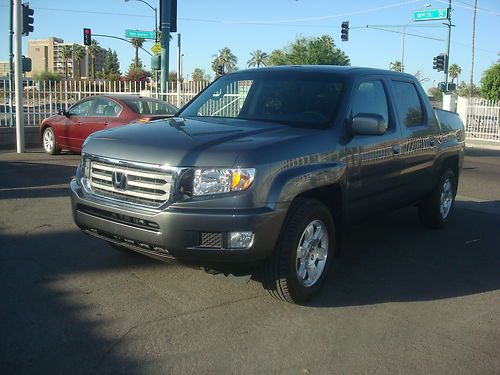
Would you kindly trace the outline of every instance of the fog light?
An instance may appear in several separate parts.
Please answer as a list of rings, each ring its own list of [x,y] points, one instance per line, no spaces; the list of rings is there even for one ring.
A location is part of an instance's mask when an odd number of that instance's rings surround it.
[[[229,248],[236,249],[243,249],[250,248],[253,244],[254,238],[254,234],[251,232],[231,232],[229,233],[228,234],[228,240]]]

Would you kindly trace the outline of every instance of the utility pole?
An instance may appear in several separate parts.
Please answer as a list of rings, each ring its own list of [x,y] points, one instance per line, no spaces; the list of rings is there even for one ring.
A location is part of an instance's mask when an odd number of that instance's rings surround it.
[[[177,45],[177,85],[176,89],[177,93],[177,107],[180,108],[181,106],[181,99],[180,95],[181,85],[181,77],[182,79],[181,72],[181,34],[179,33],[176,35],[178,36]]]
[[[477,4],[477,0],[474,0],[474,9],[473,18],[472,39],[472,47],[471,66],[470,81],[469,96],[472,96],[473,90],[474,69],[474,63],[475,55],[474,57],[475,51],[475,32],[476,20]]]
[[[22,13],[21,0],[14,0],[14,10],[13,14],[14,22],[14,50],[15,62],[14,66],[15,70],[15,92],[16,114],[16,129],[17,153],[24,153],[24,130],[23,101],[22,68]]]
[[[452,26],[451,21],[451,14],[452,10],[451,5],[451,0],[449,0],[448,13],[448,22],[447,24],[448,28],[448,32],[446,40],[446,48],[447,48],[445,64],[445,89],[447,93],[448,91],[448,83],[449,75],[448,70],[450,59],[450,50],[451,30]]]
[[[170,30],[170,22],[171,0],[160,0],[160,16],[161,38],[160,42],[161,50],[161,93],[166,94],[168,90],[169,61],[169,52]]]
[[[13,48],[13,37],[14,33],[13,28],[14,6],[14,0],[9,0],[9,69],[8,77],[9,81],[9,120],[10,126],[13,126],[14,117],[13,114],[13,86],[14,66],[13,61],[14,57]]]

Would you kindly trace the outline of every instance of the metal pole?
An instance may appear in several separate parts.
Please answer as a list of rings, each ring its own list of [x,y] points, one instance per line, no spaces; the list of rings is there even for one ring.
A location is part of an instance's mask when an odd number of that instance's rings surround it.
[[[163,94],[167,93],[168,89],[169,60],[169,52],[170,30],[170,14],[171,0],[160,0],[161,34],[161,38],[160,42],[161,48],[161,90]]]
[[[404,70],[404,64],[405,46],[405,40],[406,26],[408,25],[404,25],[403,27],[402,44],[402,49],[401,66],[401,72],[405,71]]]
[[[155,14],[155,43],[159,42],[158,41],[158,22],[157,13],[157,9],[155,6],[154,10]]]
[[[448,32],[446,40],[446,46],[447,50],[446,54],[445,67],[444,74],[445,72],[445,89],[447,93],[448,91],[448,82],[449,76],[448,69],[450,58],[450,51],[451,29],[452,28],[451,21],[451,0],[449,0],[448,15]]]
[[[22,80],[22,17],[21,0],[14,0],[14,44],[15,66],[14,64],[15,72],[15,92],[16,114],[16,129],[17,153],[24,153],[24,131],[23,100],[22,91],[23,89]]]
[[[9,3],[10,12],[9,13],[9,71],[8,75],[9,83],[9,118],[10,118],[9,122],[9,126],[13,126],[14,119],[13,112],[13,86],[14,66],[13,61],[14,57],[13,48],[13,34],[14,36],[13,25],[14,1],[10,0]]]
[[[470,84],[469,92],[469,96],[472,96],[473,90],[474,73],[475,47],[475,32],[476,20],[477,4],[477,0],[475,0],[474,3],[473,23],[472,28],[472,48],[471,63]]]
[[[176,89],[177,93],[177,107],[180,108],[181,106],[181,98],[180,94],[181,86],[181,40],[181,34],[179,33],[176,35],[178,36],[177,45],[177,85]]]

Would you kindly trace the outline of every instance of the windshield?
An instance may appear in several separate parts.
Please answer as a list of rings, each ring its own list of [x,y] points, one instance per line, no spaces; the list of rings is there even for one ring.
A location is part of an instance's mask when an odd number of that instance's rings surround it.
[[[343,86],[341,77],[331,74],[322,74],[299,72],[252,71],[225,76],[216,81],[180,113],[181,117],[219,117],[247,120],[277,122],[294,126],[315,127],[324,127],[331,121],[337,108]]]
[[[158,100],[138,98],[134,98],[132,99],[124,99],[123,101],[136,113],[143,115],[172,115],[176,113],[177,109],[169,104]]]

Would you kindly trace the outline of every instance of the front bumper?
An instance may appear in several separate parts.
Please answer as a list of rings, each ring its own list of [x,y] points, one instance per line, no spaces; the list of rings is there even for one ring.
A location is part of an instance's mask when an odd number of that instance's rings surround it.
[[[84,191],[74,179],[70,183],[73,215],[76,224],[86,233],[150,256],[162,259],[175,258],[202,263],[237,262],[251,262],[266,258],[271,254],[276,244],[286,213],[286,209],[272,209],[267,207],[248,209],[196,209],[171,206],[161,211],[135,208],[112,204],[86,196]],[[201,246],[200,237],[202,233],[221,233],[222,239],[227,232],[250,231],[254,233],[253,245],[247,249],[228,249],[222,240],[221,246],[216,248]]]

